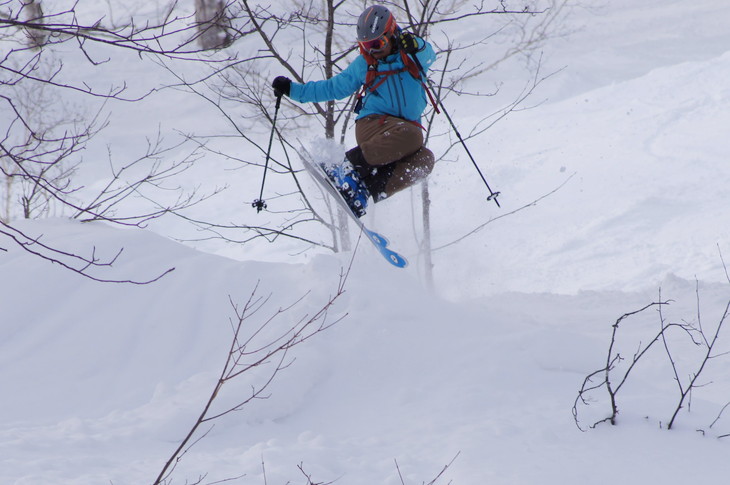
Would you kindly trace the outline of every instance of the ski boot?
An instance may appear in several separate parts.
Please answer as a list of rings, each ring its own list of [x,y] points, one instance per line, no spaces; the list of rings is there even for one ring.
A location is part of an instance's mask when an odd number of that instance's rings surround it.
[[[349,161],[345,160],[342,164],[330,167],[325,170],[328,176],[336,186],[351,210],[358,218],[363,216],[366,212],[366,209],[370,195],[369,191],[357,172]]]

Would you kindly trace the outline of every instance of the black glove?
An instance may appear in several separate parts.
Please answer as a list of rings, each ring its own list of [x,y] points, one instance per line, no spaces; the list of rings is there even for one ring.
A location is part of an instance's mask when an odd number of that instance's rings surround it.
[[[412,55],[416,53],[419,49],[417,38],[413,34],[406,32],[402,32],[398,38],[399,47],[407,54]]]
[[[272,83],[272,85],[276,97],[280,97],[284,95],[290,96],[288,95],[290,94],[291,80],[284,76],[277,76]]]

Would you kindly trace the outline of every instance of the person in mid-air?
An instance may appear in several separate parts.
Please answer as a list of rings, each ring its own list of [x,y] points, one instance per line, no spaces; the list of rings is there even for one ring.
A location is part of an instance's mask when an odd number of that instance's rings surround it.
[[[399,28],[392,13],[384,6],[370,6],[360,16],[357,23],[357,39],[361,53],[345,70],[327,80],[296,83],[283,76],[276,77],[272,83],[276,96],[286,95],[297,102],[321,102],[345,98],[361,89],[356,108],[355,136],[358,145],[347,152],[343,163],[330,168],[327,172],[357,217],[364,215],[370,196],[377,203],[431,174],[435,161],[433,153],[424,146],[423,128],[419,122],[427,103],[426,72],[436,58],[433,47],[425,40]]]

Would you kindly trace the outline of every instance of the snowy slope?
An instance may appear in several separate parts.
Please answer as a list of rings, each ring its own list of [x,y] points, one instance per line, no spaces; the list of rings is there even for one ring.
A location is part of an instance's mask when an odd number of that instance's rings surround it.
[[[438,296],[424,291],[417,259],[406,272],[389,267],[366,243],[356,251],[345,289],[329,316],[343,321],[293,350],[291,365],[273,382],[268,399],[255,401],[239,413],[222,418],[179,464],[173,483],[217,481],[246,474],[230,483],[263,484],[308,483],[298,464],[318,483],[409,485],[429,482],[451,461],[439,484],[647,484],[722,483],[730,472],[727,416],[722,413],[730,387],[730,355],[710,360],[689,410],[682,410],[675,431],[664,430],[678,399],[672,371],[661,347],[649,353],[619,398],[619,425],[580,432],[570,411],[585,375],[604,366],[612,324],[623,314],[660,299],[674,300],[663,312],[668,321],[701,321],[708,333],[715,329],[730,299],[730,287],[719,254],[727,258],[728,153],[730,53],[726,28],[730,7],[713,2],[622,1],[573,12],[571,26],[590,26],[553,48],[551,63],[570,67],[544,87],[553,101],[512,115],[474,142],[490,157],[489,174],[502,192],[502,211],[485,202],[466,162],[438,166],[432,178],[434,231]],[[144,286],[97,283],[40,260],[1,240],[0,262],[0,483],[18,485],[150,484],[199,413],[218,376],[230,344],[233,303],[243,305],[252,293],[272,298],[252,322],[259,322],[302,299],[270,328],[279,332],[322,307],[332,295],[353,254],[331,255],[314,251],[301,257],[272,244],[263,260],[280,262],[239,261],[194,250],[151,232],[56,220],[21,222],[23,230],[64,247],[110,257],[123,247],[121,258],[100,277],[148,279],[175,268],[158,282]],[[652,309],[624,321],[618,347],[626,358],[654,336],[660,316]],[[693,373],[702,358],[678,333],[670,341],[683,376]],[[398,248],[415,255],[410,230],[388,222],[381,207],[373,215]],[[600,392],[580,416],[584,426],[606,415],[608,402]],[[266,374],[260,372],[227,388],[224,400],[246,395]],[[560,186],[555,193],[456,242],[483,222],[523,207]],[[409,213],[407,195],[386,207],[399,219]],[[452,107],[466,123],[466,111],[456,100]],[[730,350],[723,332],[717,354]],[[220,211],[237,210],[225,201]],[[241,256],[235,248],[218,252]]]
[[[295,362],[279,376],[268,399],[254,402],[244,412],[221,419],[209,435],[184,459],[176,474],[180,482],[209,472],[209,482],[247,473],[240,483],[264,483],[261,462],[265,463],[267,483],[303,482],[298,463],[318,481],[399,484],[398,467],[408,484],[428,481],[457,456],[445,476],[444,483],[645,483],[648,478],[664,484],[716,480],[729,472],[727,444],[710,436],[730,431],[730,422],[708,429],[726,401],[729,361],[717,359],[706,373],[713,384],[693,397],[693,413],[681,417],[678,429],[670,433],[659,428],[669,418],[675,392],[669,369],[658,354],[645,366],[621,405],[620,426],[581,433],[569,413],[582,377],[603,364],[611,324],[621,315],[657,299],[652,293],[585,292],[575,296],[506,293],[458,305],[424,295],[418,281],[363,252],[357,255],[343,296],[332,315],[348,314],[344,320],[295,351]],[[141,274],[174,266],[176,271],[149,287],[102,285],[45,265],[15,250],[4,257],[2,287],[4,313],[0,373],[3,385],[0,482],[7,483],[148,483],[196,416],[213,385],[227,351],[232,312],[226,295],[241,304],[260,280],[259,292],[273,298],[258,320],[312,291],[276,328],[280,329],[322,304],[332,293],[345,258],[321,257],[305,265],[238,263],[192,251],[148,233],[57,222],[27,225],[26,230],[42,230],[50,240],[93,241],[98,248],[140,248],[156,256],[152,262],[135,253],[119,262],[118,271]],[[670,278],[662,283],[663,295],[677,299],[667,316],[692,319],[694,312],[694,283]],[[703,315],[707,326],[714,326],[730,293],[726,284],[702,286]],[[638,319],[625,333],[627,353],[654,331],[658,318],[653,312]],[[244,395],[253,381],[231,386],[235,395]],[[597,414],[604,417],[607,403],[596,400]],[[694,429],[704,429],[711,435],[703,438]],[[683,456],[667,464],[666,456]]]
[[[728,240],[728,226],[724,202],[729,196],[730,169],[725,162],[730,149],[726,126],[730,126],[730,90],[726,81],[730,73],[730,52],[709,61],[691,62],[652,71],[640,78],[606,87],[528,112],[516,114],[498,128],[490,146],[490,155],[499,160],[493,177],[503,188],[504,211],[516,210],[559,187],[557,192],[518,214],[493,223],[482,231],[483,257],[475,264],[468,260],[466,280],[481,273],[495,289],[568,292],[597,288],[633,289],[637,285],[655,285],[669,271],[690,278],[695,274],[718,281],[724,278],[717,249]],[[482,202],[460,207],[465,218],[453,222],[453,231],[441,234],[441,244],[448,244],[471,230],[464,221],[486,221],[496,213]],[[447,261],[454,258],[457,251],[470,250],[468,241],[445,250]],[[470,181],[467,192],[479,192],[478,181]],[[444,268],[444,277],[453,276],[453,268]]]
[[[495,190],[501,190],[502,211],[483,200],[487,193],[466,159],[437,167],[432,189],[437,235],[436,268],[445,294],[462,295],[465,290],[474,296],[503,290],[565,292],[599,288],[630,289],[656,285],[668,272],[724,282],[717,246],[723,247],[728,237],[725,209],[730,181],[726,160],[730,152],[728,103],[729,35],[720,20],[730,18],[729,7],[715,2],[632,2],[620,1],[574,9],[566,27],[575,27],[575,33],[546,47],[544,74],[565,68],[542,84],[526,107],[546,99],[556,101],[512,114],[481,136],[477,158]],[[471,115],[475,122],[482,114],[453,103],[458,120]],[[539,200],[536,205],[504,218],[499,217]],[[479,254],[478,258],[460,259],[458,254]],[[461,217],[449,217],[456,209]],[[476,235],[460,239],[478,229]]]

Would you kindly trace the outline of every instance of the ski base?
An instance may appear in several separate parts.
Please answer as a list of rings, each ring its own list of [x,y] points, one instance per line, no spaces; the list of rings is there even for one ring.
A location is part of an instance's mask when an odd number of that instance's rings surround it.
[[[368,229],[363,224],[363,230],[374,245],[388,262],[394,266],[401,268],[407,267],[408,262],[404,257],[398,253],[388,248],[388,241],[378,233]]]
[[[315,162],[307,150],[302,146],[299,154],[305,168],[312,178],[328,192],[336,201],[365,234],[368,239],[384,258],[388,262],[392,265],[399,268],[405,268],[408,264],[406,258],[388,247],[389,243],[388,239],[378,233],[367,228],[361,219],[356,216],[349,207],[337,188],[325,173],[325,164]]]

